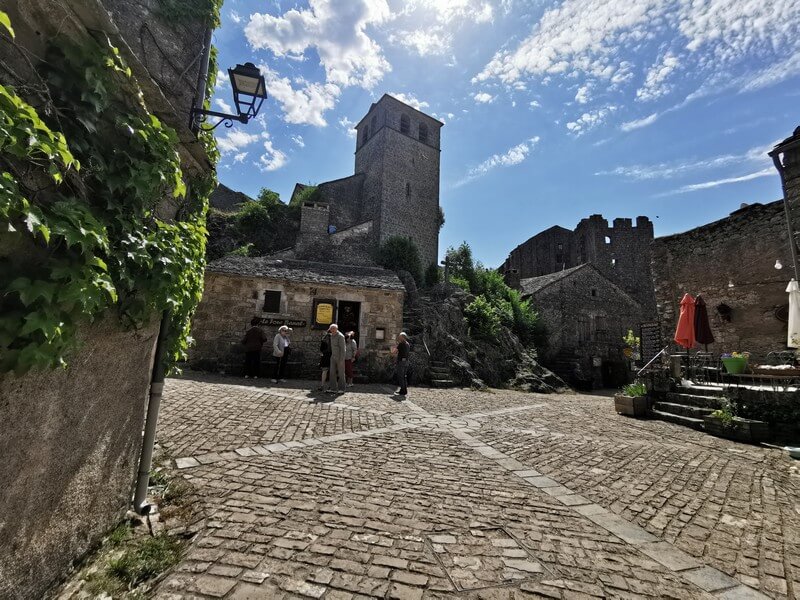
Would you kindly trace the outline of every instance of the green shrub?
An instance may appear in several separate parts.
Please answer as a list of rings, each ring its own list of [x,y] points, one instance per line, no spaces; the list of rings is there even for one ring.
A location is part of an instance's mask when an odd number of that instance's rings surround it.
[[[647,395],[647,390],[646,385],[642,382],[638,380],[630,384],[625,385],[622,389],[622,393],[626,396],[633,397],[639,397]]]
[[[419,287],[422,281],[422,276],[421,261],[419,251],[416,245],[411,238],[400,236],[393,236],[388,238],[382,243],[378,252],[377,262],[385,268],[395,271],[406,271],[410,273]]]
[[[478,283],[475,264],[470,247],[466,242],[462,242],[462,244],[456,248],[450,247],[446,252],[449,265],[449,272],[452,277],[465,280],[468,284],[468,291],[477,294]]]
[[[321,193],[317,185],[307,185],[290,200],[290,206],[301,206],[306,202],[316,202],[321,200]]]
[[[235,249],[228,253],[229,255],[242,256],[250,256],[253,248],[253,243],[248,243]]]
[[[493,341],[498,331],[500,324],[500,318],[495,310],[483,296],[477,296],[474,301],[465,307],[464,311],[465,317],[470,328],[470,334],[478,339],[482,339],[486,341]]]
[[[440,273],[440,269],[435,263],[431,263],[425,272],[424,281],[425,287],[429,288],[439,283],[441,279]]]

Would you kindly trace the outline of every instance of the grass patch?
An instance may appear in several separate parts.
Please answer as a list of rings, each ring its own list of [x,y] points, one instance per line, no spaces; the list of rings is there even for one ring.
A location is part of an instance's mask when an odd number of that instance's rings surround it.
[[[114,578],[130,589],[162,573],[179,562],[182,548],[179,541],[164,534],[153,536],[145,536],[131,543],[120,556],[110,560],[106,569],[106,575]]]

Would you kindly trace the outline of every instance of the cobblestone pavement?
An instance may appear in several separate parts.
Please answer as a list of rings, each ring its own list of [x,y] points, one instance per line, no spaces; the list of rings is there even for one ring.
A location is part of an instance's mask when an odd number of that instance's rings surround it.
[[[210,515],[202,534],[178,566],[159,587],[156,598],[323,598],[329,600],[375,598],[410,600],[459,597],[485,600],[529,598],[796,598],[800,593],[800,469],[778,450],[736,444],[662,422],[632,420],[614,414],[611,398],[582,395],[545,395],[498,391],[411,389],[410,401],[395,401],[385,386],[360,386],[334,400],[307,391],[311,382],[271,385],[232,378],[194,377],[167,381],[158,440],[174,459],[175,469],[201,490]]]

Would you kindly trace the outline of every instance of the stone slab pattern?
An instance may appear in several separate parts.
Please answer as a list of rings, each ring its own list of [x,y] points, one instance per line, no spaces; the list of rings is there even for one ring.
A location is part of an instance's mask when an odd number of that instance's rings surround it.
[[[168,380],[164,394],[175,401],[164,402],[159,419],[158,439],[171,455],[179,457],[218,452],[233,451],[238,448],[293,441],[391,426],[394,422],[388,413],[381,411],[330,410],[324,403],[316,404],[282,395],[272,394],[268,388],[249,388],[245,386],[213,385],[183,380]]]
[[[534,412],[484,420],[480,436],[496,448],[525,463],[534,464],[544,474],[556,477],[564,484],[668,542],[745,583],[776,597],[800,596],[800,478],[790,474],[790,464],[782,454],[772,449],[737,444],[664,423],[638,422],[626,432],[618,432],[618,416],[597,414],[587,421],[584,408],[576,409],[567,404],[556,410],[553,404],[535,414],[536,426],[531,426]],[[579,444],[576,440],[575,431],[582,431]],[[614,431],[614,436],[602,435],[604,431]],[[641,429],[638,439],[630,434]]]
[[[216,597],[433,598],[453,596],[482,598],[563,597],[783,598],[792,594],[796,530],[775,532],[786,547],[776,555],[788,567],[787,594],[766,587],[766,571],[747,581],[766,595],[744,586],[734,563],[722,567],[666,541],[644,526],[596,500],[570,474],[582,472],[584,463],[598,464],[607,448],[595,449],[600,441],[572,423],[562,424],[560,415],[565,411],[603,431],[602,439],[639,439],[639,446],[658,443],[665,433],[650,428],[667,425],[628,421],[614,415],[611,400],[580,396],[544,396],[506,392],[480,394],[462,390],[414,390],[413,402],[402,402],[391,425],[287,448],[265,454],[230,454],[180,471],[202,490],[212,515],[208,529],[178,568],[159,589],[161,597]],[[556,471],[514,454],[512,440],[551,439],[555,433],[569,438],[585,452]],[[513,567],[490,560],[476,565],[456,542],[452,553],[441,540],[471,540],[488,531],[502,531],[511,541],[499,536]],[[216,385],[171,380],[165,400],[191,407],[190,398]],[[403,429],[402,414],[419,417],[426,406],[457,407],[459,396],[472,395],[465,410],[430,416],[432,424],[414,417]],[[707,447],[703,437],[691,432],[696,438],[670,440],[676,455]],[[326,408],[346,412],[369,400],[370,391],[341,396],[336,401],[351,408]],[[229,386],[222,402],[233,404],[248,391]],[[785,464],[772,458],[765,465],[777,481]],[[715,450],[746,462],[746,457],[723,446]],[[307,402],[295,400],[300,415]],[[473,555],[498,558],[490,552]]]

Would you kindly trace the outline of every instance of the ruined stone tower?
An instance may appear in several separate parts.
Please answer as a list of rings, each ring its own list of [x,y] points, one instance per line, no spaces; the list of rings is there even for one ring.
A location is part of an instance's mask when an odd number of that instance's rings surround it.
[[[398,235],[410,237],[419,247],[423,268],[438,262],[440,149],[440,129],[443,123],[386,94],[377,102],[372,104],[367,114],[356,126],[357,136],[355,158],[355,175],[364,174],[361,211],[361,221],[372,220],[375,243],[379,244],[389,237]]]

